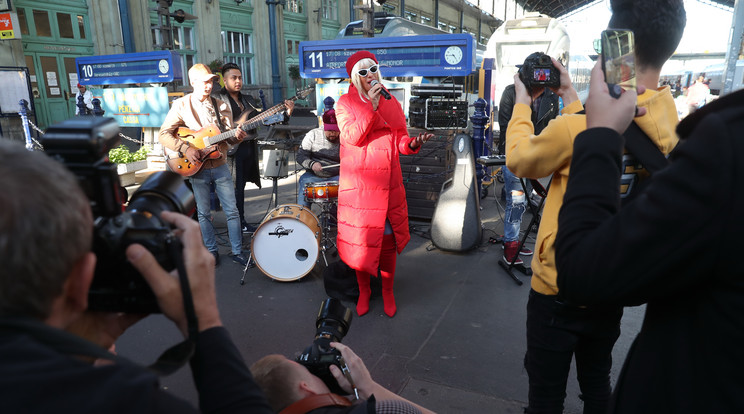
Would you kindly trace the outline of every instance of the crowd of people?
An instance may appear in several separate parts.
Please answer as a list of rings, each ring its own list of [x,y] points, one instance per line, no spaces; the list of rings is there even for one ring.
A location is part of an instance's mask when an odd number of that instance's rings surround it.
[[[502,125],[510,213],[505,221],[504,258],[514,262],[520,253],[513,243],[519,233],[525,195],[519,179],[553,176],[538,232],[526,318],[527,335],[524,365],[529,378],[527,413],[562,413],[571,361],[574,357],[585,413],[744,412],[741,345],[744,341],[744,283],[736,254],[742,195],[732,189],[744,174],[738,166],[739,128],[744,121],[744,92],[734,93],[698,109],[680,124],[669,86],[658,88],[661,68],[679,44],[687,20],[683,0],[613,0],[609,27],[634,30],[637,90],[627,90],[618,98],[611,96],[599,63],[593,68],[589,96],[583,105],[562,63],[552,58],[561,86],[527,88],[517,74],[501,101],[499,120]],[[329,385],[302,365],[281,355],[268,355],[248,367],[221,321],[215,293],[215,266],[219,259],[210,202],[210,186],[214,186],[226,216],[232,261],[249,266],[242,247],[242,231],[251,231],[243,212],[245,183],[258,181],[257,146],[241,125],[262,109],[242,91],[241,68],[231,63],[221,68],[225,86],[213,96],[214,75],[206,65],[196,64],[187,71],[193,92],[175,101],[158,136],[164,147],[196,169],[189,179],[196,202],[198,220],[167,210],[159,214],[182,244],[184,279],[166,271],[151,251],[136,242],[125,249],[126,258],[149,285],[163,314],[171,320],[193,347],[190,363],[199,397],[199,409],[159,388],[157,375],[110,352],[117,338],[144,315],[88,310],[88,297],[98,258],[92,251],[94,220],[88,199],[76,177],[58,161],[10,142],[0,142],[0,206],[0,256],[6,261],[0,269],[0,401],[9,412],[134,412],[431,413],[375,382],[361,359],[343,343],[331,342],[343,363],[328,367],[338,386],[354,398],[333,394]],[[379,59],[370,51],[359,51],[347,58],[348,90],[322,117],[323,125],[304,137],[298,162],[307,170],[302,182],[338,180],[338,250],[341,260],[354,269],[359,290],[356,311],[360,317],[370,312],[370,278],[381,276],[384,314],[392,318],[398,310],[393,291],[397,257],[411,240],[399,155],[418,153],[432,133],[409,137],[402,106],[383,89]],[[613,390],[610,383],[611,352],[619,335],[623,307],[646,303],[646,317]],[[208,155],[188,137],[203,129],[230,136]],[[663,169],[653,170],[632,142],[639,139],[669,162]]]

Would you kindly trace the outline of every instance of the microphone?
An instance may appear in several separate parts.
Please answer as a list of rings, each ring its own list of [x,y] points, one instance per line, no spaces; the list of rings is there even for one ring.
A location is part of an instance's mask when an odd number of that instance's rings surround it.
[[[389,91],[387,91],[385,87],[381,85],[380,93],[386,100],[390,100],[391,98]],[[378,84],[379,83],[377,80],[373,80],[370,82],[370,86],[372,86],[372,87]]]

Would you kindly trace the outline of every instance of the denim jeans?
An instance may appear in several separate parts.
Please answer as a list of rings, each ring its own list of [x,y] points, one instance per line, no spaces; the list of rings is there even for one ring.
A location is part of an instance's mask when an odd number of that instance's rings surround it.
[[[210,183],[215,182],[216,192],[223,210],[226,216],[228,232],[233,256],[242,253],[242,236],[240,219],[235,200],[235,192],[229,168],[225,164],[211,169],[204,169],[190,178],[196,202],[200,227],[204,244],[210,252],[217,252],[218,248],[212,219],[210,197]]]
[[[506,200],[504,222],[504,242],[510,242],[518,240],[521,227],[522,218],[526,208],[526,197],[520,179],[513,174],[506,166],[502,166],[502,171],[504,182],[504,187]],[[521,195],[516,195],[512,193],[515,191],[521,192]]]
[[[559,303],[556,296],[544,295],[531,290],[527,307],[527,349],[524,364],[529,377],[529,406],[526,413],[544,413],[559,414],[563,412],[567,381],[572,358],[576,359],[577,376],[584,405],[583,414],[602,414],[606,413],[611,393],[610,374],[612,363],[612,350],[620,332],[620,322],[623,311],[621,307],[593,308],[583,308]]]
[[[313,183],[329,181],[339,181],[339,175],[336,176],[324,178],[316,176],[312,171],[306,171],[299,179],[299,187],[298,204],[304,205],[306,207],[310,207],[312,203],[304,197],[304,192],[305,186],[309,183]]]

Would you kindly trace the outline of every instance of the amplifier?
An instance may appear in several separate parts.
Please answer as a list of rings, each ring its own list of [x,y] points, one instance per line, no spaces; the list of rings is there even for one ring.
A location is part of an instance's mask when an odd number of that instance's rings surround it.
[[[447,84],[419,84],[417,85],[411,85],[411,95],[423,98],[430,97],[439,97],[452,99],[461,97],[463,90],[463,85]]]
[[[409,104],[409,123],[411,127],[417,127],[429,130],[436,129],[463,129],[467,128],[468,113],[468,101],[435,99],[429,98],[425,99],[421,98],[411,98]]]
[[[288,176],[288,153],[286,150],[276,149],[271,150],[263,150],[263,164],[264,170],[262,175],[266,178],[283,178]]]

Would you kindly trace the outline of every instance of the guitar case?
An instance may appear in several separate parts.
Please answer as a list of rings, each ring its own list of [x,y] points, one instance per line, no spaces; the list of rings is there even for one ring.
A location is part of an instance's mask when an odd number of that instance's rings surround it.
[[[456,163],[454,173],[452,178],[444,182],[432,217],[431,228],[431,239],[434,245],[441,250],[458,252],[462,252],[478,247],[482,237],[482,229],[480,216],[479,195],[475,171],[475,164],[471,137],[466,134],[459,134],[455,137],[452,149],[456,157]]]

